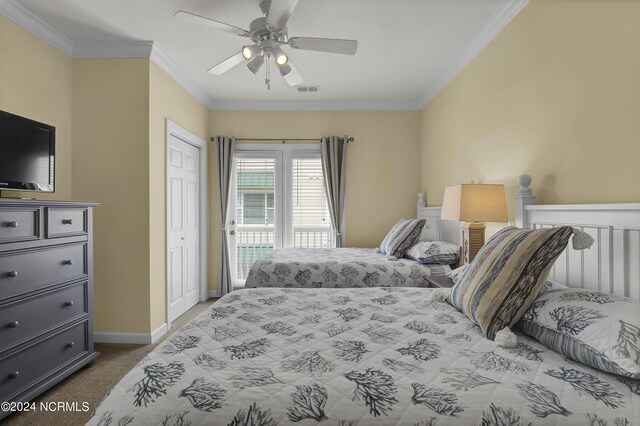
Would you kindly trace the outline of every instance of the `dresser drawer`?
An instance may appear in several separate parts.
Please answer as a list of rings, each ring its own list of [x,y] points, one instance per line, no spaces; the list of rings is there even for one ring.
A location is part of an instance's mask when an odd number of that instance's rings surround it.
[[[64,331],[50,337],[34,345],[0,360],[0,401],[7,401],[31,385],[44,379],[55,371],[88,351],[87,342],[87,322],[83,322]]]
[[[86,243],[72,245],[58,246],[0,256],[0,299],[9,297],[46,286],[78,278],[87,278],[87,247]]]
[[[16,345],[26,341],[83,314],[88,313],[87,296],[87,283],[80,283],[72,286],[32,297],[0,309],[0,353]]]
[[[46,209],[46,238],[53,238],[87,234],[87,208],[52,208],[50,207]]]
[[[15,242],[39,239],[40,235],[39,219],[40,209],[0,209],[0,243]]]

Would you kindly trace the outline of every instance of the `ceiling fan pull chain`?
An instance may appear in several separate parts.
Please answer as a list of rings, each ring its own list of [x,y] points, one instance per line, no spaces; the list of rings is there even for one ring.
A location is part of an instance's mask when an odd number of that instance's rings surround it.
[[[267,86],[267,90],[270,90],[270,55],[267,55],[266,72],[266,77],[265,82]]]

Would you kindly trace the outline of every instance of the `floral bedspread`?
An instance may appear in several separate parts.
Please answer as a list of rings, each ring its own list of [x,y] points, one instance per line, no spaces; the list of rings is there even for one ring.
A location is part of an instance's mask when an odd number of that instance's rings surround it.
[[[246,288],[265,287],[279,287],[334,288],[391,286],[400,287],[429,287],[426,277],[433,275],[443,275],[452,270],[446,265],[424,265],[413,260],[404,258],[391,260],[387,256],[368,248],[322,248],[318,249],[280,249],[272,251],[256,261],[249,272],[245,285]]]
[[[279,288],[244,289],[227,295],[171,336],[122,379],[94,413],[89,425],[161,424],[170,425],[256,425],[271,426],[279,424],[374,425],[569,425],[622,426],[640,423],[640,383],[574,363],[521,334],[517,348],[505,349],[482,337],[479,328],[447,303],[430,300],[434,289],[389,287],[385,288],[313,289]]]

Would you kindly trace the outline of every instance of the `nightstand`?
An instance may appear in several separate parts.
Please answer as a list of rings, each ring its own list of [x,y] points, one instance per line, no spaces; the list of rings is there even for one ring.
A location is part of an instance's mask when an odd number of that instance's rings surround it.
[[[436,276],[431,276],[426,278],[429,283],[431,288],[449,288],[453,287],[454,283],[452,279],[446,275],[440,275]]]

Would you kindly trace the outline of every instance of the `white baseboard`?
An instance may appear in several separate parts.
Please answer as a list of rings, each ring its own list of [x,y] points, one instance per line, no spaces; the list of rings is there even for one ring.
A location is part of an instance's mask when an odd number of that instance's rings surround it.
[[[168,332],[168,328],[167,323],[164,323],[154,331],[151,335],[151,342],[149,343],[154,343],[160,339],[162,337]]]
[[[140,344],[145,345],[154,343],[163,336],[168,331],[166,322],[151,334],[141,333],[131,333],[109,332],[94,332],[94,342],[99,343],[135,344]]]

